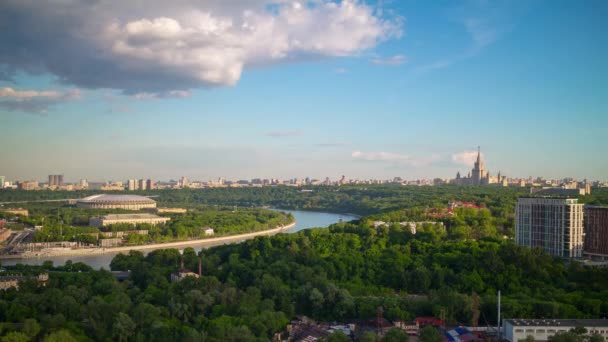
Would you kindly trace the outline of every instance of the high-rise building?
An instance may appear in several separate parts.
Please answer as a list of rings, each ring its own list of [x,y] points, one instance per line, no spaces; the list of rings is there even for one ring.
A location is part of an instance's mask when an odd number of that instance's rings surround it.
[[[154,183],[151,179],[147,179],[146,182],[146,188],[149,190],[154,189]]]
[[[38,189],[39,184],[38,181],[32,180],[30,181],[18,181],[17,186],[19,190],[33,190]]]
[[[182,187],[188,187],[189,183],[189,181],[187,177],[183,176],[183,178],[182,176],[179,182],[179,186]]]
[[[515,217],[515,242],[520,245],[530,247],[541,247],[548,253],[552,255],[567,258],[582,258],[583,246],[583,204],[579,204],[577,199],[562,198],[530,197],[528,198],[519,198],[517,203]]]
[[[138,189],[141,190],[147,190],[147,184],[145,179],[140,179],[138,183]]]
[[[63,175],[49,175],[48,178],[48,186],[51,187],[58,187],[63,185]]]
[[[480,148],[478,148],[478,152],[476,160],[474,164],[474,168],[472,170],[471,176],[471,180],[473,184],[478,185],[482,184],[483,181],[486,176],[486,172],[480,155]]]
[[[4,188],[5,184],[5,176],[0,176],[0,189]]]
[[[480,148],[478,146],[478,151],[476,159],[473,168],[466,177],[461,176],[460,172],[457,172],[456,178],[452,181],[456,184],[485,185],[496,184],[502,186],[507,186],[506,177],[499,172],[496,177],[490,175],[490,172],[486,170],[481,156]]]
[[[129,179],[128,182],[128,190],[132,191],[137,190],[138,186],[137,181],[136,179]]]
[[[608,259],[608,207],[594,206],[590,206],[586,205],[584,209],[585,218],[584,221],[585,230],[584,247],[584,253],[585,255],[595,259]]]

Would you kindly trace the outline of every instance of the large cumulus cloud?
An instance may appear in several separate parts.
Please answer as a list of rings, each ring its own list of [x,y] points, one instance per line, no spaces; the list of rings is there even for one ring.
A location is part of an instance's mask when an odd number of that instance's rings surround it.
[[[106,88],[119,89],[126,93],[167,94],[171,92],[204,86],[228,86],[237,83],[245,68],[283,63],[308,58],[351,56],[374,47],[381,41],[401,34],[400,18],[384,18],[373,7],[355,0],[332,1],[326,0],[307,1],[263,0],[156,1],[152,0],[127,1],[67,0],[44,1],[28,0],[5,0],[0,3],[0,68],[0,76],[8,77],[14,69],[35,73],[50,72],[66,83],[88,88]]]

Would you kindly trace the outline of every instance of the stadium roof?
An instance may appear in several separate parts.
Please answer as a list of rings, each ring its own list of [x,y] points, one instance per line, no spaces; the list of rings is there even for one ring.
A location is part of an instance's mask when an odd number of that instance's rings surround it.
[[[155,203],[155,201],[147,197],[136,195],[116,195],[101,194],[86,197],[77,201],[82,202],[109,202],[113,203],[122,202],[142,202]]]

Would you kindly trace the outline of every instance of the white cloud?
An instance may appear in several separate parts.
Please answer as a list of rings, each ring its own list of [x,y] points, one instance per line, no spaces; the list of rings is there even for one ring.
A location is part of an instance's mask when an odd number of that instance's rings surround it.
[[[437,155],[433,154],[422,158],[409,156],[409,155],[390,152],[364,152],[356,150],[351,153],[351,157],[357,160],[391,163],[396,164],[401,164],[418,167],[432,164],[441,158]]]
[[[478,18],[467,18],[464,22],[465,27],[467,31],[470,35],[474,43],[475,48],[481,48],[486,46],[494,42],[498,37],[499,32],[496,27],[494,27],[486,20]]]
[[[50,107],[61,102],[79,99],[81,95],[81,91],[78,89],[74,89],[64,92],[52,90],[17,90],[10,87],[0,88],[0,108],[4,108],[11,111],[15,111],[35,113],[46,113]]]
[[[169,91],[186,90],[202,86],[230,86],[238,82],[244,69],[312,58],[355,56],[365,50],[373,48],[381,41],[401,35],[402,23],[399,17],[388,18],[380,16],[373,7],[357,0],[299,2],[282,0],[221,1],[217,0],[171,2],[156,0],[141,2],[100,2],[93,6],[83,0],[50,3],[31,0],[1,2],[0,7],[0,21],[12,29],[0,31],[0,63],[18,69],[35,72],[46,71],[57,75],[62,81],[83,87],[120,89],[129,94],[146,93],[163,93]]]
[[[140,92],[133,95],[134,98],[140,100],[156,99],[163,98],[185,98],[191,96],[191,92],[184,90],[170,90],[172,91],[158,92]]]
[[[334,68],[334,73],[339,74],[343,74],[348,72],[348,70],[344,68],[336,68],[335,70]]]
[[[402,55],[395,55],[390,57],[382,58],[376,58],[372,59],[372,63],[378,65],[386,65],[395,66],[403,64],[407,62],[407,60],[406,56]]]
[[[454,163],[468,166],[472,166],[475,162],[477,157],[478,152],[474,150],[469,150],[458,153],[452,154],[452,160]],[[481,155],[483,159],[483,152]]]
[[[266,137],[267,136],[275,138],[288,137],[300,136],[302,135],[302,131],[298,130],[287,130],[285,131],[274,131],[266,133]]]

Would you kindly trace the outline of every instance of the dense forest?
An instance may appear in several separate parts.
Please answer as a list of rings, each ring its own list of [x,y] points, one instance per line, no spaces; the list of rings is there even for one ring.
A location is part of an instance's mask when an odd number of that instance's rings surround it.
[[[0,314],[5,334],[11,331],[25,333],[25,324],[38,324],[38,337],[60,333],[84,340],[88,338],[101,341],[106,339],[152,341],[205,339],[211,341],[268,340],[296,315],[306,315],[320,320],[339,321],[375,317],[378,306],[382,306],[387,319],[409,320],[419,316],[438,315],[443,309],[449,322],[469,324],[472,316],[472,295],[481,297],[481,325],[496,323],[496,290],[503,291],[503,317],[568,318],[608,316],[608,270],[583,267],[576,262],[564,263],[547,255],[542,250],[519,247],[503,238],[453,239],[433,231],[421,231],[414,235],[407,229],[394,226],[374,230],[362,221],[336,224],[327,229],[312,229],[293,234],[281,234],[271,237],[261,237],[238,244],[218,247],[201,252],[203,275],[200,279],[188,278],[178,283],[170,283],[170,273],[178,269],[182,257],[177,250],[159,250],[145,256],[138,252],[117,256],[111,263],[112,270],[131,270],[129,280],[119,282],[108,272],[90,270],[86,265],[70,263],[60,267],[44,266],[50,274],[49,284],[44,288],[36,286],[34,281],[24,283],[18,291],[8,290],[0,296]],[[192,249],[185,249],[183,258],[186,268],[197,270],[199,258]],[[9,270],[34,274],[41,271],[38,266],[20,266]]]
[[[438,316],[443,313],[450,324],[470,324],[473,316],[473,298],[480,298],[480,326],[496,324],[496,291],[502,290],[503,318],[599,318],[608,316],[608,269],[584,267],[578,262],[553,258],[541,250],[518,247],[510,238],[515,200],[526,191],[519,189],[457,187],[412,187],[380,186],[367,189],[363,187],[318,188],[312,193],[302,193],[293,188],[224,189],[160,191],[159,202],[175,206],[182,201],[192,208],[213,204],[247,206],[265,205],[370,214],[356,221],[336,223],[327,229],[311,229],[292,234],[282,234],[204,250],[198,255],[191,249],[184,250],[183,259],[186,269],[196,270],[201,259],[203,275],[200,279],[189,277],[180,282],[170,283],[170,274],[179,269],[182,257],[177,250],[158,250],[145,255],[135,251],[114,257],[110,268],[115,271],[131,271],[128,280],[118,281],[110,272],[93,270],[85,264],[69,262],[56,268],[52,265],[4,267],[6,274],[37,275],[42,272],[49,272],[49,283],[42,288],[34,279],[22,281],[19,288],[0,292],[0,334],[8,340],[86,341],[90,340],[151,341],[183,340],[232,341],[269,340],[297,315],[305,315],[318,320],[345,322],[376,317],[379,306],[388,320],[410,320],[419,316]],[[449,215],[441,214],[450,200],[473,201],[485,209],[459,208]],[[606,203],[606,190],[597,190],[582,200],[589,203]],[[421,224],[414,235],[406,222],[431,220],[442,224]],[[362,201],[356,209],[347,204]],[[385,221],[385,225],[374,226],[374,221]],[[284,206],[272,195],[285,200]],[[314,195],[320,199],[308,203]]]
[[[135,226],[128,224],[119,224],[98,228],[89,226],[89,218],[112,213],[133,213],[127,210],[99,210],[83,209],[55,202],[50,203],[31,203],[20,205],[29,210],[29,216],[25,217],[7,213],[0,212],[0,218],[12,219],[5,225],[9,228],[18,230],[24,227],[41,226],[34,234],[34,242],[67,241],[76,241],[93,244],[97,242],[97,238],[91,235],[100,231],[148,230],[149,234],[145,235],[132,234],[128,236],[127,243],[132,244],[154,243],[205,238],[204,227],[211,227],[214,231],[214,236],[231,235],[265,230],[290,223],[294,221],[292,214],[258,208],[241,208],[213,206],[200,206],[190,210],[186,213],[166,213],[160,215],[172,218],[167,223],[159,225],[139,224]]]
[[[269,187],[214,188],[202,189],[175,189],[121,192],[112,192],[119,195],[124,193],[155,196],[160,206],[181,206],[191,208],[207,205],[219,205],[249,207],[268,206],[285,209],[315,210],[366,215],[414,207],[432,208],[445,206],[448,201],[471,201],[488,207],[496,217],[505,212],[512,212],[517,198],[529,194],[529,188],[491,186],[487,187],[445,185],[439,186],[406,186],[389,184],[387,185],[360,185],[293,187],[281,186]],[[73,199],[101,193],[93,190],[83,191],[24,191],[0,189],[0,202],[53,199]],[[581,202],[608,205],[608,188],[594,188],[591,195],[580,197]],[[312,190],[312,192],[303,192],[302,189]]]

